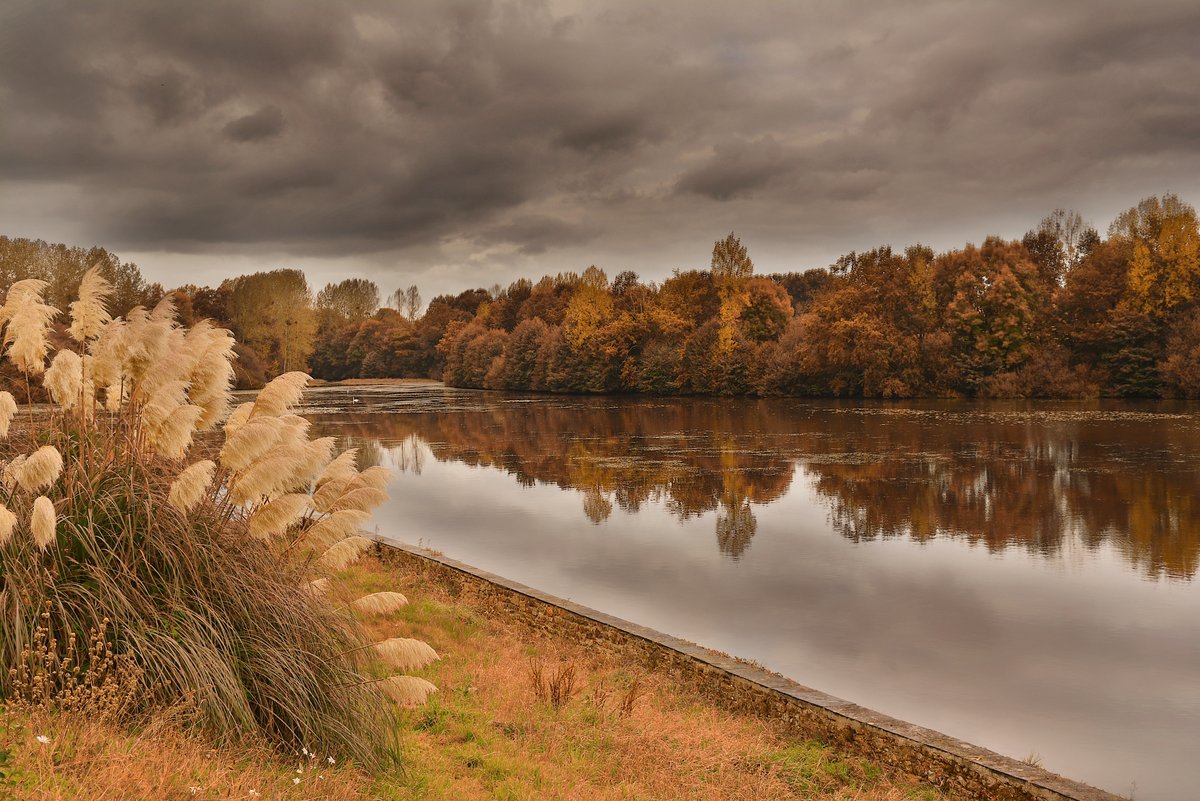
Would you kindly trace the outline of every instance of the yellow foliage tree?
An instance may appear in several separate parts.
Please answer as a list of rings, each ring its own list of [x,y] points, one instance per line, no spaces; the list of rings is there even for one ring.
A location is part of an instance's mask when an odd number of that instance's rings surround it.
[[[1200,230],[1195,209],[1169,193],[1161,198],[1151,197],[1119,216],[1110,229],[1110,235],[1126,240],[1130,249],[1127,291],[1127,302],[1135,311],[1160,318],[1173,309],[1196,300],[1200,289]]]
[[[734,348],[736,324],[749,300],[747,289],[748,282],[753,272],[753,264],[740,240],[731,232],[727,237],[714,243],[711,265],[713,280],[717,288],[720,301],[718,316],[719,322],[715,359],[719,362],[732,355]]]
[[[239,277],[231,282],[228,309],[229,320],[240,340],[249,345],[269,363],[274,373],[281,373],[305,367],[313,351],[317,324],[312,298],[305,276],[300,270],[282,269]]]

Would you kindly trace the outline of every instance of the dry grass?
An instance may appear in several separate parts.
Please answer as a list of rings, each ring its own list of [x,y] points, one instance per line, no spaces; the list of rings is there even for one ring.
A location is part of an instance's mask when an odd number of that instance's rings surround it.
[[[534,637],[508,620],[474,614],[467,604],[420,570],[381,564],[372,558],[340,575],[356,593],[402,588],[413,602],[367,622],[374,639],[398,636],[416,637],[436,644],[443,659],[418,672],[440,688],[424,706],[402,713],[407,771],[402,780],[375,789],[385,799],[408,799],[855,799],[862,801],[941,798],[903,779],[889,777],[865,760],[841,756],[818,744],[797,742],[763,720],[725,712],[681,694],[661,678],[599,656],[578,644]]]
[[[159,801],[207,799],[265,799],[361,801],[370,797],[369,784],[358,772],[327,763],[326,757],[298,755],[287,764],[273,751],[228,748],[216,751],[180,734],[178,722],[168,717],[158,719],[135,735],[105,724],[77,716],[0,716],[0,798],[16,801],[58,801],[62,799],[86,799],[90,801]]]
[[[204,320],[182,328],[169,296],[152,309],[134,308],[122,319],[110,319],[105,304],[111,288],[95,268],[84,277],[71,313],[70,340],[51,346],[51,323],[60,313],[41,301],[46,282],[29,279],[9,286],[0,310],[4,358],[47,389],[54,402],[10,427],[19,405],[8,392],[0,392],[0,699],[27,705],[20,708],[83,714],[100,699],[119,698],[120,723],[135,723],[185,701],[195,710],[194,725],[216,744],[270,743],[285,753],[308,746],[372,769],[392,767],[398,755],[391,704],[376,683],[387,676],[349,611],[312,592],[312,580],[349,564],[369,543],[351,535],[372,507],[386,500],[384,468],[355,469],[352,454],[334,460],[334,438],[309,438],[307,421],[291,413],[309,379],[304,373],[285,373],[230,413],[234,337]],[[99,631],[104,649],[76,647]],[[125,672],[110,673],[103,658],[108,654]],[[128,687],[108,687],[106,681],[119,673]],[[314,484],[322,493],[319,504],[309,493]]]
[[[769,722],[720,710],[677,692],[666,680],[592,653],[577,643],[533,637],[506,619],[480,615],[420,570],[383,565],[372,559],[340,574],[338,591],[351,595],[402,587],[413,601],[365,620],[375,639],[417,637],[437,644],[442,659],[419,672],[440,688],[423,706],[400,713],[405,769],[372,777],[303,753],[281,759],[279,752],[233,746],[215,750],[183,735],[178,720],[163,715],[133,733],[69,715],[0,714],[0,798],[35,801],[47,799],[248,799],[253,798],[414,801],[506,799],[664,799],[810,799],[814,801],[937,801],[943,797],[902,778],[888,776],[866,760],[844,757],[816,743],[791,740]]]

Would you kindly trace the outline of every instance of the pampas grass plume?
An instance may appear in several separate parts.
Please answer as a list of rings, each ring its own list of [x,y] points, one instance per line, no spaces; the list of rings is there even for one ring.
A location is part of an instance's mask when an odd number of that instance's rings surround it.
[[[298,403],[304,389],[310,380],[310,376],[303,372],[293,371],[279,376],[270,382],[259,392],[250,417],[267,416],[278,416],[284,414]]]
[[[263,539],[282,534],[299,520],[308,507],[308,495],[299,493],[295,493],[282,496],[259,507],[250,517],[248,523],[250,534],[256,538]]]
[[[430,693],[437,692],[437,687],[427,680],[412,676],[393,676],[378,683],[381,689],[386,693],[398,704],[402,706],[416,706],[424,703]]]
[[[317,597],[324,597],[328,595],[332,588],[331,581],[327,578],[320,578],[309,582],[305,586],[311,594]]]
[[[5,490],[11,493],[17,485],[17,478],[18,472],[28,457],[24,454],[20,454],[8,462],[4,467],[0,476]]]
[[[372,545],[372,541],[360,536],[352,536],[338,542],[332,546],[317,560],[317,564],[320,568],[332,571],[340,571],[361,557],[364,551]]]
[[[374,648],[379,658],[387,664],[402,670],[414,670],[422,668],[440,659],[435,650],[426,643],[420,640],[408,638],[392,638],[375,644]]]
[[[0,438],[7,438],[11,422],[17,410],[17,404],[13,395],[7,391],[0,391]]]
[[[16,460],[10,465],[17,483],[23,489],[29,492],[37,492],[49,487],[57,480],[62,471],[63,461],[61,454],[55,447],[47,445],[39,448],[25,459],[20,465],[16,465]]]
[[[56,354],[45,374],[43,384],[55,402],[65,409],[70,409],[77,405],[82,397],[83,385],[83,362],[80,356],[71,350],[63,349]]]
[[[5,545],[11,538],[15,528],[17,520],[16,516],[4,505],[0,503],[0,546]]]
[[[317,480],[316,485],[318,489],[332,481],[348,481],[358,475],[356,463],[358,448],[350,448],[340,454],[327,465]]]
[[[45,358],[49,348],[48,331],[51,321],[59,314],[58,310],[42,302],[41,294],[47,286],[47,282],[36,279],[28,279],[12,284],[4,305],[0,312],[0,318],[7,321],[4,344],[9,346],[8,357],[23,373],[41,375],[45,370]]]
[[[385,502],[388,496],[385,492],[368,487],[356,488],[343,494],[330,506],[330,510],[335,512],[352,509],[367,512]]]
[[[236,406],[226,419],[224,426],[224,432],[227,439],[235,435],[248,420],[253,409],[254,401],[249,401]]]
[[[53,503],[44,495],[39,497],[34,501],[31,519],[31,531],[33,539],[38,548],[44,551],[51,545],[55,543],[57,536],[57,516]]]
[[[211,483],[216,464],[210,460],[204,460],[195,463],[183,470],[171,485],[168,495],[168,501],[175,509],[185,514],[197,505],[204,495]]]
[[[357,611],[369,614],[386,614],[405,606],[410,602],[402,593],[386,591],[370,594],[357,599],[350,605]]]
[[[190,377],[190,397],[193,403],[201,407],[204,411],[197,423],[198,430],[207,430],[215,426],[229,411],[231,388],[234,380],[233,361],[236,357],[233,350],[235,342],[230,331],[216,328],[209,320],[201,320],[195,324],[185,337],[185,347],[194,363]]]
[[[111,284],[103,277],[98,264],[87,271],[82,278],[77,300],[69,304],[72,323],[68,330],[73,339],[81,343],[99,334],[111,319],[106,306],[106,301],[112,291]]]
[[[307,529],[305,533],[305,545],[314,550],[324,550],[352,535],[359,530],[362,523],[369,519],[370,513],[352,509],[335,512],[324,517]]]

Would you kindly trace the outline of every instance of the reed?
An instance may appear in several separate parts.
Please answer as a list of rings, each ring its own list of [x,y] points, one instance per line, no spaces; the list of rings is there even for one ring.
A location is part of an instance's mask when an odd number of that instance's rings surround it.
[[[398,759],[393,701],[408,704],[434,689],[404,677],[376,678],[388,665],[418,663],[433,651],[424,643],[404,645],[412,659],[400,659],[397,644],[372,647],[357,617],[393,610],[403,597],[387,595],[353,601],[338,598],[329,573],[349,565],[371,542],[357,535],[358,526],[385,497],[386,471],[357,469],[353,452],[333,456],[333,439],[309,439],[307,422],[293,413],[309,377],[289,372],[267,385],[255,400],[229,412],[234,338],[207,321],[181,329],[169,301],[111,320],[106,309],[107,284],[95,269],[83,277],[78,300],[70,305],[72,344],[51,355],[49,326],[60,313],[42,302],[43,281],[21,281],[11,287],[0,311],[7,357],[30,380],[40,377],[53,402],[48,410],[29,408],[28,425],[11,393],[0,393],[0,700],[12,700],[47,649],[87,674],[90,651],[59,652],[105,631],[104,654],[128,661],[139,684],[128,714],[145,715],[183,703],[195,706],[196,727],[218,743],[257,740],[291,752],[305,747],[378,769]]]

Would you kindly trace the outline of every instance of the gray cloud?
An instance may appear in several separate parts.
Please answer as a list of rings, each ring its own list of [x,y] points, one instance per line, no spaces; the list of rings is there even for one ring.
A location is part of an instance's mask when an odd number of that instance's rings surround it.
[[[1055,205],[1075,205],[1103,229],[1111,215],[1151,192],[1174,191],[1200,201],[1200,50],[1200,8],[1190,2],[1052,4],[1014,2],[869,4],[864,2],[748,3],[731,17],[726,4],[527,2],[284,2],[122,0],[102,8],[59,0],[12,0],[0,8],[0,209],[6,233],[108,245],[164,279],[188,258],[236,254],[239,265],[295,258],[320,273],[323,258],[391,283],[400,271],[439,281],[484,284],[596,263],[615,271],[632,265],[648,277],[703,263],[714,239],[735,227],[763,270],[815,267],[850,249],[919,240],[945,247],[994,232],[1017,236]]]
[[[284,117],[279,108],[273,105],[266,105],[256,112],[237,118],[224,126],[223,131],[229,139],[239,142],[248,142],[271,138],[281,133],[284,128]]]

